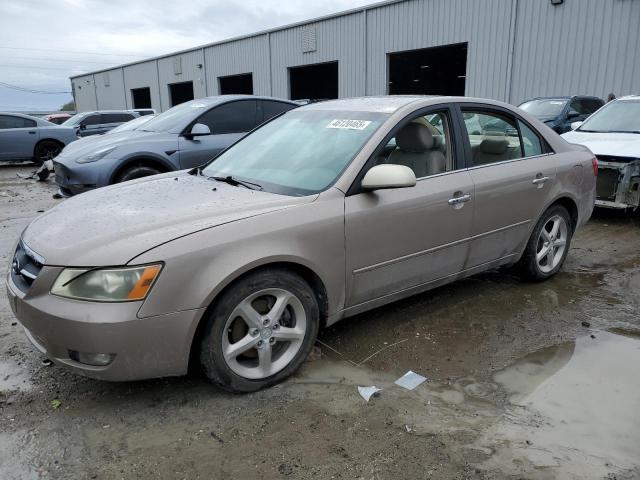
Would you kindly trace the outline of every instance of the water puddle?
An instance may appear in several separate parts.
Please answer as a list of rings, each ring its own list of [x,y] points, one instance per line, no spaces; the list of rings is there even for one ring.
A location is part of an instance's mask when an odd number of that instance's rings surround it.
[[[0,393],[10,391],[17,391],[15,390],[27,391],[32,388],[29,372],[25,368],[10,360],[2,360],[0,363]]]
[[[637,374],[638,365],[640,365],[640,338],[627,332],[594,332],[595,339],[589,336],[534,353],[500,372],[494,378],[510,394],[510,404],[504,419],[483,438],[487,443],[493,443],[497,453],[487,463],[505,473],[531,475],[530,478],[547,478],[550,469],[558,478],[602,478],[618,471],[640,472],[640,383]],[[514,469],[513,472],[504,472],[504,468]]]

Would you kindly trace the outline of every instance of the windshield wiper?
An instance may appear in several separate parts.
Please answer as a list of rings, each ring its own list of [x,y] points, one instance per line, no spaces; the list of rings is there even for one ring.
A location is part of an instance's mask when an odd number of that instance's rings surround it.
[[[227,183],[233,186],[238,186],[240,185],[252,190],[263,190],[262,186],[256,183],[240,180],[231,176],[214,176],[212,177],[206,177],[209,179],[213,179],[217,181]]]
[[[582,132],[595,133],[625,133],[640,134],[640,130],[591,130],[579,128],[578,130]]]

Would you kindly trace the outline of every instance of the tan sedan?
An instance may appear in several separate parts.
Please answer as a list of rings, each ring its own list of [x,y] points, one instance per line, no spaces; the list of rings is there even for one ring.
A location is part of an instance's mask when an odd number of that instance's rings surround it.
[[[281,381],[296,370],[311,350],[319,329],[347,317],[491,268],[514,264],[525,277],[539,282],[557,273],[567,255],[572,235],[590,216],[594,205],[597,162],[588,150],[572,146],[535,119],[509,105],[481,99],[446,97],[375,97],[324,102],[293,109],[250,134],[203,168],[144,178],[73,197],[30,223],[19,240],[7,282],[10,302],[29,339],[52,360],[85,375],[107,380],[126,380],[185,374],[191,361],[199,363],[210,381],[232,391],[250,392]]]

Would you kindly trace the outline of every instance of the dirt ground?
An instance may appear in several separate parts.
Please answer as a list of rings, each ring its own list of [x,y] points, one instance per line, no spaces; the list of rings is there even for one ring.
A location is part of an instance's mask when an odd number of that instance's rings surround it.
[[[0,293],[0,479],[229,479],[233,478],[410,479],[625,479],[640,478],[640,381],[640,222],[637,216],[601,211],[576,235],[564,269],[552,280],[539,284],[523,283],[507,272],[486,273],[349,319],[321,333],[318,351],[293,378],[279,386],[255,394],[236,396],[221,392],[198,376],[116,384],[86,379],[49,364],[31,346],[10,311],[3,287]],[[62,201],[53,199],[54,185],[18,178],[34,170],[32,166],[0,166],[0,274],[6,275],[14,243],[29,220]],[[410,392],[392,383],[410,369],[425,376],[429,380]],[[374,386],[384,389],[367,403],[358,394],[357,386]]]

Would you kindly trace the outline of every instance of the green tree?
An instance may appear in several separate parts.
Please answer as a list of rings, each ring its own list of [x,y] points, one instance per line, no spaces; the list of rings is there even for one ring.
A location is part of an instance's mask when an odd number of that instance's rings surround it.
[[[75,111],[75,102],[72,100],[68,102],[62,105],[62,106],[60,109],[60,111]]]

